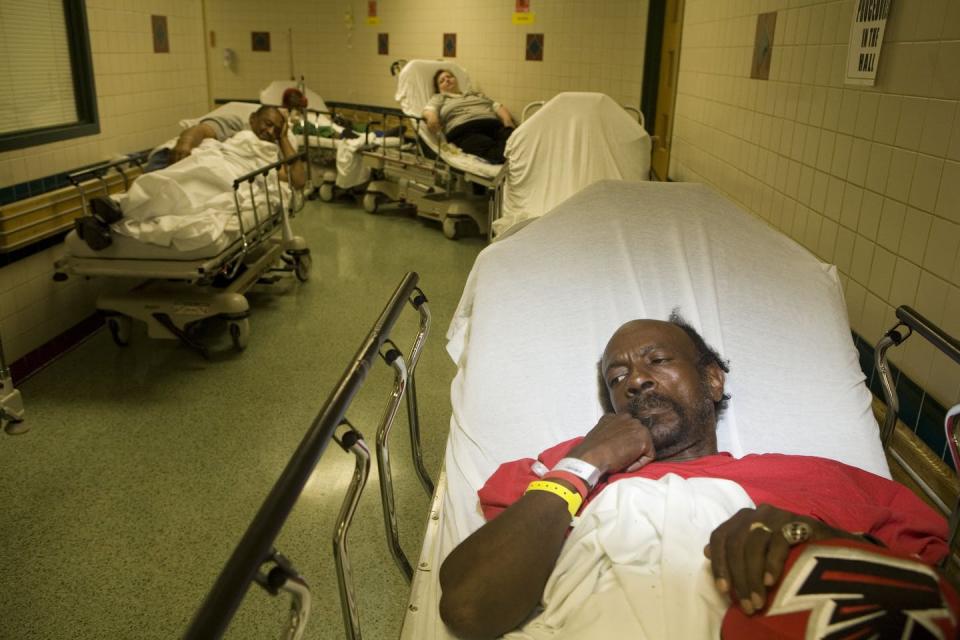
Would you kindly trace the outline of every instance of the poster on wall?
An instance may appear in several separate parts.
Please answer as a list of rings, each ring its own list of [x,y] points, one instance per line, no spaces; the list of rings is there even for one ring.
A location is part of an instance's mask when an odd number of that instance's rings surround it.
[[[270,41],[270,32],[251,32],[252,42],[252,51],[259,52],[268,52],[271,50]]]
[[[891,0],[858,0],[854,3],[845,74],[845,84],[873,86],[875,82],[877,69]]]
[[[151,20],[153,39],[153,49],[155,53],[169,53],[169,39],[167,25],[167,16],[151,15]]]
[[[526,61],[543,61],[544,41],[544,34],[540,33],[527,34],[526,53]]]
[[[389,51],[389,33],[378,33],[378,55],[388,55]]]
[[[380,24],[380,18],[378,14],[377,0],[368,0],[367,5],[368,6],[366,22],[369,25],[376,25]]]
[[[514,11],[512,15],[512,21],[514,25],[533,24],[535,21],[535,15],[530,10],[530,0],[515,0],[515,4]]]
[[[456,33],[443,33],[442,52],[442,57],[456,57],[457,41],[457,37]]]

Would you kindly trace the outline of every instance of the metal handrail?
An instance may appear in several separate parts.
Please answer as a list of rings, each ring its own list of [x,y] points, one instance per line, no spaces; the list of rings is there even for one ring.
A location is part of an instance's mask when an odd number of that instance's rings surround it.
[[[405,359],[401,351],[391,342],[391,349],[381,356],[395,371],[394,389],[385,408],[377,434],[377,462],[385,529],[389,549],[398,567],[408,582],[412,580],[412,567],[405,555],[399,540],[398,525],[394,496],[389,437],[402,399],[408,388],[407,403],[413,461],[420,480],[429,497],[433,492],[433,484],[423,466],[419,434],[419,422],[416,413],[416,399],[412,398],[415,391],[413,385],[414,374],[430,324],[430,315],[423,292],[417,289],[418,295],[409,301],[420,313],[420,322],[417,334],[410,352],[409,362]]]
[[[899,306],[895,312],[899,322],[882,337],[875,348],[875,368],[879,374],[887,408],[884,423],[881,428],[881,438],[884,449],[894,458],[934,504],[945,514],[949,516],[948,535],[948,543],[950,551],[944,559],[944,564],[953,558],[952,548],[960,535],[960,495],[956,505],[951,509],[929,485],[909,466],[898,452],[890,447],[899,411],[899,402],[892,374],[887,362],[887,352],[891,347],[900,345],[914,333],[919,334],[956,363],[960,365],[960,341],[948,334],[915,310],[908,306]],[[906,335],[900,332],[901,327],[906,329]]]
[[[189,640],[205,640],[221,637],[244,597],[260,566],[272,557],[274,543],[336,429],[343,421],[347,409],[364,382],[373,362],[390,333],[410,296],[416,288],[419,277],[415,272],[409,272],[404,277],[361,345],[320,412],[315,419],[242,538],[186,631],[185,638]]]

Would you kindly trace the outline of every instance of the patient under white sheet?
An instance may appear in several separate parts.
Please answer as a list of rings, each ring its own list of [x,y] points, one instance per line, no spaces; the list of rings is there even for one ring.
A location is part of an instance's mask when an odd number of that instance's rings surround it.
[[[223,142],[207,139],[193,151],[189,157],[164,169],[139,176],[127,193],[115,196],[123,211],[125,218],[111,227],[114,231],[141,241],[162,246],[172,246],[181,251],[193,250],[213,243],[225,232],[239,231],[232,182],[239,177],[278,159],[278,147],[273,143],[260,140],[252,131],[241,131]],[[254,222],[249,188],[244,184],[237,192],[244,218],[245,230]],[[267,213],[263,179],[259,177],[252,186],[261,220]],[[271,201],[275,205],[279,202],[275,175],[271,174],[268,185]],[[290,198],[290,191],[287,183],[281,182],[285,203]]]

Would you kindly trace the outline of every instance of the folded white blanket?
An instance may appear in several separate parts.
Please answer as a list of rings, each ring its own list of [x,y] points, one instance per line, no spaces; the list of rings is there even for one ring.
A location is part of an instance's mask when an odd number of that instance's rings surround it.
[[[258,139],[252,131],[242,131],[223,142],[207,139],[187,158],[164,169],[139,176],[127,193],[116,197],[124,213],[124,219],[113,226],[114,231],[148,243],[174,247],[183,251],[193,250],[214,243],[224,232],[237,231],[239,227],[232,185],[236,178],[278,159],[278,146]],[[249,187],[243,185],[238,192],[245,228],[249,228],[254,219]],[[254,181],[254,196],[260,220],[268,213],[263,178]],[[269,178],[268,189],[273,206],[279,202],[276,176],[272,173]],[[290,198],[290,189],[285,182],[280,182],[285,203]]]
[[[714,529],[741,508],[755,506],[739,484],[726,480],[703,478],[683,479],[670,473],[659,480],[635,478],[614,482],[586,507],[565,545],[543,594],[544,612],[522,628],[503,637],[513,640],[628,638],[632,640],[672,638],[717,638],[728,601],[716,590],[709,564],[702,551]]]

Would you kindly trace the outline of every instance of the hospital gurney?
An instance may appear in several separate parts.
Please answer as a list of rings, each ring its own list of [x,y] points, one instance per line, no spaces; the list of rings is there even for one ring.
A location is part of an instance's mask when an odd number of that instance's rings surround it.
[[[443,473],[438,481],[401,637],[419,640],[452,638],[438,617],[440,564],[454,546],[483,524],[476,492],[501,462],[530,456],[590,429],[603,412],[598,397],[597,362],[609,337],[622,322],[635,318],[666,318],[676,307],[732,365],[726,387],[732,399],[718,426],[719,449],[735,454],[778,452],[829,457],[890,478],[890,473],[849,328],[836,268],[819,262],[801,246],[706,187],[698,184],[600,182],[586,189],[511,236],[486,248],[477,259],[447,335],[447,349],[459,368],[451,388],[453,411]]]
[[[188,250],[150,244],[115,233],[112,245],[100,251],[94,251],[72,230],[65,239],[67,254],[55,263],[55,280],[64,280],[70,275],[142,280],[128,291],[101,294],[96,306],[104,315],[114,341],[121,346],[129,342],[133,318],[145,322],[149,337],[176,339],[206,355],[207,348],[194,339],[194,331],[203,320],[217,316],[226,320],[234,347],[243,351],[250,337],[249,303],[243,294],[254,284],[276,282],[271,272],[293,272],[302,283],[309,278],[311,259],[305,240],[292,233],[289,220],[292,209],[292,199],[284,200],[279,174],[280,168],[302,158],[298,155],[263,166],[233,180],[233,198],[237,226],[236,230],[227,229],[211,243]],[[78,185],[90,172],[101,173],[127,160],[123,160],[72,174],[71,181]],[[245,210],[241,205],[240,189],[248,191],[251,209]],[[255,184],[263,195],[257,197]]]
[[[651,142],[638,109],[622,107],[601,93],[563,92],[549,101],[532,103],[523,109],[519,125],[506,144],[504,165],[494,165],[464,152],[429,131],[420,115],[433,93],[432,76],[442,68],[454,73],[464,91],[470,90],[470,78],[460,66],[446,62],[414,60],[405,64],[398,75],[396,96],[420,143],[416,153],[366,152],[367,160],[384,179],[371,181],[363,202],[367,211],[374,212],[381,200],[402,200],[414,204],[421,215],[441,221],[446,237],[456,238],[468,217],[481,232],[491,237],[504,233],[513,225],[535,218],[585,187],[601,179],[640,181],[649,179]]]

